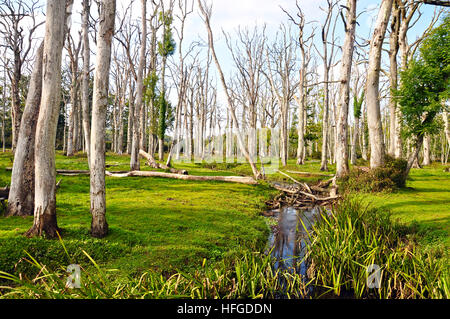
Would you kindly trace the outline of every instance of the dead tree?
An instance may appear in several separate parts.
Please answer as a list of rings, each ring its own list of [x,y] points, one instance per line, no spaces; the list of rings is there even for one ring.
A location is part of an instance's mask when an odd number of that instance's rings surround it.
[[[306,113],[306,102],[307,90],[306,84],[307,70],[311,57],[311,51],[314,35],[314,28],[308,36],[305,33],[305,16],[296,0],[296,4],[298,11],[297,16],[298,20],[293,17],[285,10],[283,10],[288,16],[291,21],[298,26],[299,31],[298,38],[298,44],[301,56],[301,65],[299,69],[299,97],[294,96],[298,105],[298,125],[297,129],[298,135],[297,158],[297,165],[301,165],[304,164],[306,154],[305,149],[305,145]]]
[[[275,43],[271,46],[271,50],[266,49],[267,77],[272,89],[272,93],[276,96],[280,109],[281,118],[280,135],[280,151],[281,163],[283,166],[287,166],[288,154],[288,123],[289,107],[294,95],[295,89],[298,85],[294,77],[295,58],[296,58],[289,32],[285,26],[281,25],[281,31],[277,36]],[[277,40],[280,33],[281,35],[281,39]]]
[[[262,80],[261,76],[264,65],[264,49],[266,44],[265,25],[260,32],[255,25],[253,31],[246,29],[242,30],[239,28],[236,33],[237,39],[233,44],[229,35],[225,34],[226,43],[232,57],[235,66],[237,70],[237,76],[235,79],[240,82],[239,86],[241,89],[241,99],[240,103],[243,108],[243,118],[246,123],[246,107],[248,110],[249,143],[249,149],[256,149],[256,131],[258,116],[258,105],[260,102],[260,92],[262,84]]]
[[[69,30],[67,36],[66,47],[70,61],[71,80],[70,93],[70,99],[71,109],[69,117],[68,135],[67,142],[67,156],[73,156],[75,152],[77,141],[77,127],[78,118],[77,120],[78,110],[78,95],[79,83],[78,79],[79,75],[78,70],[78,62],[79,54],[81,47],[82,39],[80,35],[79,40],[77,46],[74,42]]]
[[[178,90],[178,101],[176,109],[174,135],[169,151],[168,157],[166,163],[167,167],[171,165],[171,160],[174,146],[177,146],[177,150],[179,150],[178,144],[180,140],[181,126],[181,116],[183,107],[186,107],[186,100],[188,80],[190,73],[185,67],[185,60],[187,56],[192,50],[192,45],[186,54],[183,55],[182,48],[184,37],[185,22],[189,14],[193,13],[193,8],[194,2],[191,0],[189,5],[187,0],[178,0],[178,6],[180,13],[177,17],[180,23],[180,29],[176,29],[178,37],[178,50],[179,62],[178,71],[179,75],[177,88]],[[177,157],[180,155],[177,151]]]
[[[92,116],[91,144],[90,183],[90,193],[91,205],[90,210],[92,215],[91,230],[91,236],[99,238],[106,236],[108,232],[108,225],[106,220],[105,159],[105,141],[106,115],[108,99],[109,76],[111,57],[111,46],[114,29],[116,2],[115,0],[107,1],[101,3],[100,12],[99,26],[97,38],[97,55],[94,80]]]
[[[384,138],[382,128],[380,109],[379,86],[379,81],[382,47],[384,38],[392,7],[393,0],[383,0],[380,7],[377,18],[375,27],[370,45],[369,60],[366,89],[365,100],[367,111],[367,119],[369,131],[370,147],[370,168],[376,168],[384,165],[385,149]]]
[[[329,35],[333,17],[333,10],[337,3],[333,0],[327,0],[326,18],[322,26],[321,34],[323,53],[316,49],[323,62],[323,71],[324,69],[323,80],[324,89],[323,96],[323,113],[322,136],[321,170],[326,171],[328,170],[327,157],[328,149],[329,121],[329,103],[330,99],[329,92],[330,70],[334,55],[335,48],[334,43],[334,34],[337,18],[337,14],[334,23],[331,38],[331,51],[329,55],[328,50],[330,44]]]
[[[27,99],[22,117],[18,138],[11,177],[11,186],[8,198],[8,203],[6,216],[20,216],[33,215],[34,210],[35,178],[35,160],[34,155],[35,145],[36,127],[40,104],[42,91],[42,75],[43,53],[44,44],[42,43],[37,52],[33,71],[30,80]]]
[[[81,85],[81,96],[82,118],[83,134],[84,132],[85,149],[87,154],[88,162],[90,166],[90,115],[89,92],[90,59],[89,27],[90,0],[83,0],[82,24],[83,58],[82,76]]]
[[[348,154],[348,139],[347,135],[348,127],[348,116],[350,92],[350,83],[355,36],[356,20],[356,0],[347,0],[347,13],[345,21],[344,19],[345,39],[342,50],[341,67],[339,90],[338,115],[336,125],[337,125],[336,148],[336,177],[343,177],[349,173]]]
[[[38,23],[36,20],[38,13],[38,5],[39,1],[35,0],[30,1],[18,0],[14,1],[8,0],[2,0],[0,3],[0,34],[4,37],[6,48],[10,50],[13,58],[12,69],[8,74],[11,85],[11,107],[12,129],[12,150],[14,151],[16,147],[21,120],[22,113],[21,109],[20,92],[20,84],[22,76],[23,67],[33,47],[33,36],[37,28],[45,22]]]
[[[37,120],[35,144],[35,192],[34,215],[33,225],[26,233],[27,236],[40,236],[44,234],[51,238],[57,237],[57,235],[60,230],[57,224],[56,213],[56,191],[55,168],[55,149],[56,131],[59,109],[61,81],[61,68],[62,52],[65,35],[69,27],[68,22],[70,16],[73,1],[49,0],[47,6],[44,45],[43,49],[42,86],[42,93],[38,120]]]
[[[216,65],[217,70],[219,73],[220,80],[221,82],[227,98],[227,103],[228,109],[232,117],[238,131],[237,138],[240,149],[246,159],[250,165],[255,179],[257,179],[260,177],[260,173],[257,168],[255,163],[251,158],[242,138],[243,136],[240,131],[238,123],[235,112],[233,107],[233,103],[226,83],[224,75],[216,54],[214,46],[213,34],[211,29],[210,20],[212,10],[211,7],[208,8],[205,3],[202,4],[201,0],[198,0],[198,5],[200,9],[208,34],[208,42],[211,53]]]

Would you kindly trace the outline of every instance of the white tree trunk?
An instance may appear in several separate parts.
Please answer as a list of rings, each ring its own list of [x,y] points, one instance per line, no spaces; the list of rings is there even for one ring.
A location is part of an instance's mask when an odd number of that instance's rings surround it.
[[[105,162],[105,138],[106,116],[108,101],[109,74],[111,58],[111,47],[112,37],[114,33],[114,26],[116,2],[115,0],[102,1],[101,7],[97,40],[97,55],[94,80],[93,97],[91,143],[90,186],[91,212],[92,216],[91,233],[92,237],[103,237],[107,235],[108,229],[106,218]]]
[[[36,125],[38,116],[42,90],[42,79],[43,41],[37,52],[33,71],[31,76],[25,108],[22,117],[17,143],[12,172],[11,177],[11,187],[9,191],[8,203],[6,216],[18,216],[33,215],[34,208],[35,166],[34,152],[35,148]]]
[[[431,156],[430,158],[431,152],[430,153],[431,147],[431,136],[427,133],[426,135],[425,133],[423,144],[423,165],[430,165],[431,163]]]
[[[139,63],[137,73],[137,83],[136,102],[134,112],[133,134],[131,151],[130,168],[132,170],[140,170],[139,154],[140,134],[144,134],[144,132],[140,132],[141,127],[140,124],[140,120],[141,110],[143,106],[143,72],[145,64],[145,60],[147,31],[146,10],[146,0],[141,0],[142,12],[141,21],[142,19],[142,29],[141,42]]]
[[[84,135],[85,144],[85,148],[87,155],[88,161],[88,165],[90,165],[90,117],[89,94],[89,79],[90,57],[90,51],[88,22],[90,10],[90,0],[83,0],[82,28],[83,46],[83,64],[81,90],[82,97],[81,101],[82,107],[82,123]]]
[[[233,108],[233,104],[229,92],[222,70],[215,52],[214,45],[213,36],[210,24],[210,20],[211,12],[207,12],[202,4],[200,0],[198,0],[198,4],[203,17],[208,34],[208,41],[210,49],[218,71],[221,82],[227,97],[227,105],[231,115],[234,123],[238,132],[237,137],[239,147],[244,156],[250,165],[255,178],[256,179],[260,178],[260,173],[257,168],[254,162],[252,161],[246,148],[240,131],[235,113]]]
[[[347,6],[348,10],[346,20],[346,35],[343,48],[343,55],[341,61],[341,75],[339,93],[337,125],[336,152],[336,175],[339,177],[343,177],[349,173],[348,153],[348,140],[347,136],[348,126],[348,120],[349,98],[351,70],[354,45],[356,18],[356,0],[347,0]]]
[[[60,230],[57,225],[56,213],[55,148],[56,132],[60,105],[61,87],[61,69],[62,51],[66,29],[66,16],[70,15],[72,4],[71,0],[66,1],[58,0],[48,0],[47,5],[46,21],[43,56],[42,92],[38,122],[37,120],[35,147],[35,201],[33,226],[26,233],[27,236],[39,236],[45,233],[48,237],[55,238]]]
[[[444,131],[449,148],[450,146],[450,128],[448,116],[448,113],[446,109],[446,105],[444,104],[443,107],[443,111],[442,116],[444,123]],[[446,102],[442,102],[444,103]]]
[[[357,159],[357,147],[359,139],[359,128],[360,118],[356,117],[355,120],[355,122],[353,134],[353,139],[351,147],[351,153],[350,160],[352,165],[356,165]]]
[[[325,58],[324,61],[324,97],[322,129],[322,147],[321,160],[321,164],[320,171],[328,171],[327,157],[328,149],[328,139],[329,131],[328,133],[329,119],[329,86],[328,82],[329,78],[328,73],[328,67],[326,64],[327,59]],[[326,58],[326,52],[325,53],[324,53]]]
[[[384,166],[385,149],[380,110],[379,89],[379,78],[381,59],[382,46],[393,3],[393,0],[383,0],[377,18],[370,46],[368,71],[366,89],[366,95],[367,118],[369,131],[370,149],[370,167],[373,168]]]

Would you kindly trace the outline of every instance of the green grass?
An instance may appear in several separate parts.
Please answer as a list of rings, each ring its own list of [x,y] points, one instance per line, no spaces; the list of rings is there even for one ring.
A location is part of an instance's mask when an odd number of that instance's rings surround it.
[[[415,298],[449,298],[449,272],[447,251],[442,247],[438,249],[426,250],[415,242],[413,229],[397,223],[390,218],[389,212],[380,208],[367,206],[360,197],[346,198],[331,213],[322,213],[322,219],[314,225],[311,235],[311,242],[308,252],[311,262],[310,272],[314,273],[314,284],[321,289],[316,289],[316,293],[322,294],[331,293],[338,296],[345,295],[355,298],[392,298],[396,299]],[[374,264],[380,266],[380,286],[375,289],[369,289],[367,282],[367,267]]]
[[[57,194],[57,215],[67,253],[59,241],[40,238],[27,239],[21,235],[32,225],[32,217],[0,217],[0,271],[23,276],[9,278],[19,286],[17,297],[26,297],[28,293],[45,298],[62,297],[67,291],[64,287],[64,265],[78,262],[86,271],[86,291],[71,292],[67,297],[97,298],[125,298],[182,296],[187,297],[224,297],[228,298],[249,297],[273,297],[279,288],[277,274],[270,273],[269,261],[260,253],[266,245],[268,229],[265,219],[258,214],[264,209],[264,202],[278,192],[261,183],[255,186],[221,182],[204,182],[142,177],[120,178],[107,177],[107,220],[111,230],[105,239],[92,239],[89,234],[91,218],[89,211],[89,176],[62,176],[56,177],[63,180]],[[382,212],[390,212],[393,219],[399,219],[414,237],[406,239],[420,242],[411,267],[421,267],[420,276],[435,262],[426,255],[449,245],[449,188],[449,173],[444,173],[441,165],[436,164],[421,170],[412,170],[406,187],[394,193],[364,194],[364,200]],[[358,278],[365,274],[351,261],[352,255],[357,262],[370,255],[365,249],[350,254],[345,241],[362,242],[368,238],[384,249],[374,251],[379,258],[397,258],[403,266],[402,246],[391,255],[383,252],[393,247],[376,232],[368,237],[349,238],[345,219],[342,232],[335,233],[331,223],[331,234],[338,240],[321,242],[322,273],[332,270],[336,250],[330,245],[334,243],[344,250],[338,257],[347,256],[349,269]],[[252,175],[247,164],[176,163],[175,168],[188,170],[190,175]],[[334,283],[324,281],[320,282],[337,293],[341,289],[354,289],[363,297],[365,289],[361,280],[353,282],[336,277],[338,270],[325,276],[335,276]],[[85,155],[81,154],[68,158],[57,152],[55,165],[60,169],[88,169]],[[0,187],[9,184],[11,173],[3,168],[12,166],[12,153],[0,153]],[[115,165],[109,171],[129,170],[129,156],[107,153],[106,163]],[[320,161],[310,161],[299,167],[291,159],[283,170],[320,172]],[[289,174],[296,179],[313,183],[329,177]],[[292,276],[292,293],[304,288],[298,276]],[[49,277],[37,279],[38,286],[20,278],[34,278],[39,273]],[[291,180],[280,174],[267,175],[269,180]],[[361,230],[358,219],[352,217],[347,225]],[[103,269],[117,269],[103,275],[91,258]],[[141,160],[141,170],[152,170]],[[334,165],[329,165],[330,173],[334,172]],[[417,295],[429,295],[428,290]],[[103,280],[108,280],[111,284],[104,285]],[[332,249],[333,253],[326,253],[326,249]],[[397,272],[395,263],[392,274]],[[31,256],[40,263],[33,262]],[[409,268],[404,273],[408,276]]]
[[[268,229],[263,218],[259,214],[263,208],[264,202],[275,191],[263,185],[253,186],[233,183],[185,181],[160,178],[106,178],[107,219],[110,229],[108,236],[103,240],[90,239],[89,232],[91,217],[89,211],[89,176],[56,176],[63,181],[57,193],[57,212],[58,224],[63,230],[62,237],[67,245],[82,259],[81,249],[85,249],[93,258],[104,266],[120,269],[121,275],[137,274],[147,270],[161,271],[169,273],[179,270],[188,270],[197,267],[204,259],[217,260],[251,246],[259,248],[264,247],[268,234]],[[19,259],[26,256],[23,250],[27,250],[32,256],[40,257],[40,262],[65,261],[59,242],[37,238],[30,241],[21,235],[32,225],[32,216],[24,218],[20,217],[0,218],[0,265],[10,269],[0,269],[10,272]],[[56,158],[57,168],[72,169],[87,169],[86,156],[80,155],[68,158],[59,153]],[[12,157],[10,153],[0,154],[0,182],[9,184],[10,174],[4,167],[12,166]],[[119,163],[120,166],[111,167],[110,170],[128,170],[129,157],[107,154],[106,163]],[[193,164],[183,166],[192,174],[204,174],[209,171]],[[60,259],[56,258],[55,251],[59,251]],[[142,169],[147,169],[142,160]],[[222,174],[233,174],[233,172],[222,172]]]
[[[423,235],[425,243],[444,243],[448,248],[450,245],[450,173],[443,171],[444,166],[438,163],[419,169],[412,169],[405,188],[399,190],[394,193],[390,193],[366,194],[365,197],[367,201],[380,208],[391,211],[392,217],[406,224],[414,226]]]

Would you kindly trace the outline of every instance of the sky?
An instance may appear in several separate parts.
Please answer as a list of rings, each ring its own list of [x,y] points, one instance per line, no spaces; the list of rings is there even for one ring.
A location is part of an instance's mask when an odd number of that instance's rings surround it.
[[[297,8],[294,0],[208,0],[214,6],[211,21],[214,36],[215,46],[219,61],[227,78],[231,77],[233,72],[233,63],[222,32],[230,33],[231,38],[238,27],[243,28],[247,27],[251,29],[256,25],[261,26],[266,24],[266,34],[269,41],[274,38],[281,23],[288,23],[288,17],[279,7],[283,8],[293,16],[297,14]],[[358,23],[356,29],[357,36],[367,39],[371,37],[372,24],[376,18],[381,0],[357,0]],[[321,9],[326,7],[326,0],[298,0],[297,2],[304,14],[309,27],[317,26],[317,35],[315,41],[319,42],[320,24],[325,19],[325,11]],[[190,42],[202,40],[206,45],[207,35],[206,30],[197,7],[197,0],[194,0],[194,9],[186,21],[184,47],[187,48]],[[422,15],[420,21],[408,32],[408,38],[412,41],[421,34],[428,24],[437,6],[422,5],[421,9]],[[81,0],[74,0],[72,19],[72,34],[76,40],[81,22]],[[336,31],[337,43],[342,44],[344,39],[344,32],[342,22],[339,18]],[[134,0],[132,8],[133,16],[136,20],[140,20],[141,0]],[[226,99],[218,80],[218,103],[224,108]],[[117,0],[117,11],[123,11],[131,2],[127,0]],[[42,37],[45,32],[42,25],[37,35]],[[383,66],[387,69],[387,56],[385,52]],[[90,12],[95,16],[97,10],[94,5]],[[176,96],[172,93],[172,104],[176,104]],[[292,26],[293,36],[296,37],[296,27]],[[335,74],[339,72],[339,65],[334,70]],[[45,1],[42,0],[43,9],[45,12]],[[215,67],[213,63],[211,72],[215,72]],[[41,14],[38,20],[46,18]],[[91,49],[95,51],[95,47],[91,43]],[[96,58],[91,58],[93,64]],[[178,22],[175,18],[175,27]],[[317,43],[320,49],[322,44]]]

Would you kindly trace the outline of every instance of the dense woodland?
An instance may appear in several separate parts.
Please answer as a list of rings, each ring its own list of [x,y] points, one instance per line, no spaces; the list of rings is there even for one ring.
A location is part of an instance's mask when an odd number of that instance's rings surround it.
[[[309,157],[321,162],[321,170],[327,171],[330,164],[336,164],[336,177],[345,177],[349,172],[349,164],[376,168],[385,166],[386,155],[407,161],[406,177],[411,168],[437,161],[447,163],[450,150],[450,131],[448,115],[449,33],[450,21],[448,1],[380,0],[368,39],[359,34],[359,17],[366,9],[356,0],[326,0],[320,8],[326,18],[322,21],[312,21],[302,11],[302,1],[297,1],[296,12],[281,8],[286,15],[275,36],[268,36],[265,25],[235,29],[234,33],[221,32],[214,27],[214,6],[201,0],[135,0],[119,6],[119,2],[81,0],[80,12],[72,10],[76,1],[0,0],[1,95],[1,140],[3,151],[10,147],[15,154],[6,215],[34,215],[34,223],[26,235],[57,237],[55,150],[63,150],[67,157],[86,152],[90,171],[90,187],[92,222],[91,233],[95,238],[107,235],[105,191],[105,151],[130,155],[130,171],[140,171],[140,150],[160,161],[159,166],[168,168],[182,156],[203,159],[207,151],[206,144],[215,136],[225,136],[226,131],[232,129],[236,137],[235,146],[251,167],[254,179],[264,179],[262,167],[251,153],[250,140],[243,132],[267,128],[280,130],[279,157],[282,167],[293,157],[300,168]],[[202,19],[201,38],[190,43],[184,27],[194,17]],[[231,62],[225,63],[217,50],[216,37],[224,38]],[[408,38],[408,31],[417,24],[423,25],[422,34],[415,38]],[[424,19],[422,10],[435,10],[431,19]],[[339,28],[343,29],[343,38],[336,35]]]

